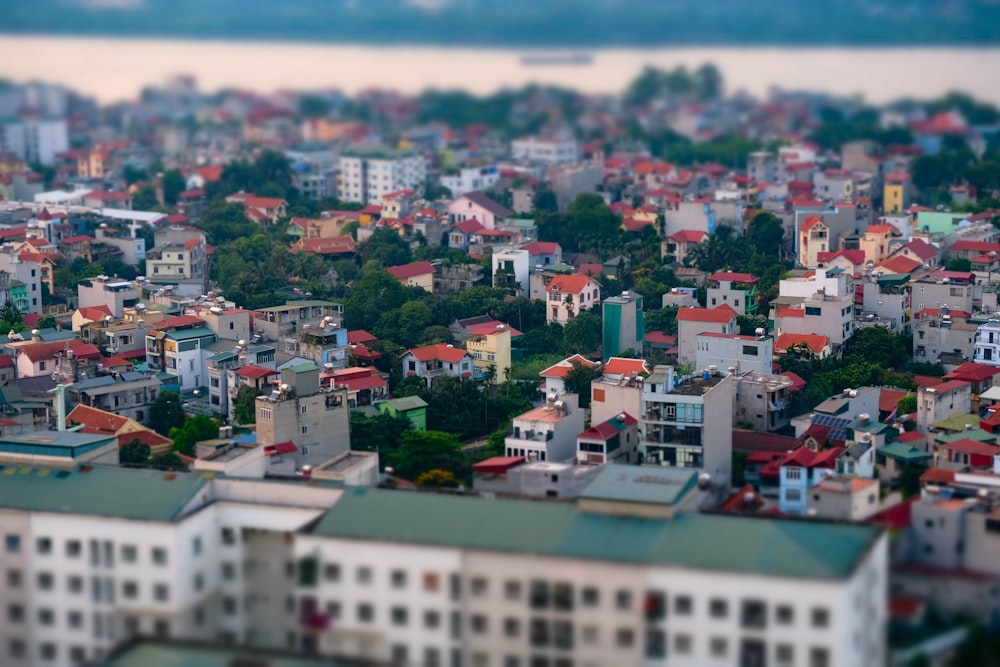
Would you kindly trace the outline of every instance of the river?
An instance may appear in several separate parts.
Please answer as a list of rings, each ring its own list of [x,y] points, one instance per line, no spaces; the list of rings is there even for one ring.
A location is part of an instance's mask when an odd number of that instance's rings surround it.
[[[927,99],[958,89],[1000,106],[1000,90],[995,73],[1000,71],[1000,48],[960,49],[943,48],[885,49],[794,48],[594,49],[590,65],[554,64],[524,65],[521,57],[538,51],[490,49],[336,45],[289,43],[122,39],[0,35],[0,76],[18,82],[37,80],[63,84],[107,103],[134,98],[143,86],[162,83],[170,75],[184,73],[196,76],[203,91],[230,86],[262,92],[284,89],[340,89],[349,94],[370,87],[389,88],[412,94],[431,87],[463,89],[479,94],[533,82],[555,84],[590,93],[619,93],[646,64],[667,68],[679,65],[695,67],[708,61],[717,65],[723,74],[729,93],[740,89],[761,97],[774,87],[861,96],[871,103],[884,103],[905,97]]]

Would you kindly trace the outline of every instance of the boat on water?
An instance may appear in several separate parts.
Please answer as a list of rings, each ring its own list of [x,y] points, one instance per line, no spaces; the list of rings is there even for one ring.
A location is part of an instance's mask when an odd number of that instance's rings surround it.
[[[588,53],[553,53],[549,54],[529,54],[521,56],[521,64],[527,66],[584,66],[591,65],[594,60],[593,55]]]

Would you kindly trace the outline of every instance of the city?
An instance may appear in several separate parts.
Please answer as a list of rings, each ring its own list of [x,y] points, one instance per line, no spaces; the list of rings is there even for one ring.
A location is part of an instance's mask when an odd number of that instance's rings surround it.
[[[171,75],[111,104],[63,83],[5,80],[0,87],[0,560],[0,666],[102,665],[599,667],[604,665],[883,666],[996,664],[1000,640],[1000,113],[991,101],[961,92],[875,105],[856,96],[778,89],[754,96],[708,61],[698,67],[646,68],[610,95],[535,83],[490,92],[304,89],[203,88],[196,73]],[[584,68],[591,63],[584,52],[532,57],[525,66]]]

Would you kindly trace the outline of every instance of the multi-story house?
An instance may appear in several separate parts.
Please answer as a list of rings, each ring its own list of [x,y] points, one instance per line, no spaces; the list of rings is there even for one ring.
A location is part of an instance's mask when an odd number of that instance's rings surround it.
[[[924,434],[928,433],[931,425],[956,413],[968,413],[971,406],[972,384],[958,380],[950,380],[941,384],[928,387],[919,387],[917,393],[917,430]]]
[[[1000,368],[1000,320],[992,317],[984,323],[979,325],[976,329],[974,338],[975,346],[973,361],[978,364],[984,364]]]
[[[140,422],[145,422],[149,414],[149,408],[158,394],[161,383],[158,379],[137,372],[126,372],[115,375],[100,375],[96,377],[79,380],[68,386],[66,390],[66,408],[71,409],[78,404],[106,411]]]
[[[512,434],[505,437],[505,448],[506,456],[517,456],[524,457],[529,461],[561,462],[575,460],[577,450],[577,437],[584,429],[584,411],[575,407],[577,402],[571,394],[558,395],[553,393],[547,396],[545,404],[515,417],[513,421]]]
[[[69,146],[66,118],[45,118],[29,115],[24,115],[17,118],[8,119],[0,123],[0,152],[10,152],[28,163],[38,163],[50,166],[55,164],[57,154],[66,152]]]
[[[385,270],[405,286],[419,287],[430,293],[434,293],[434,286],[435,266],[430,262],[426,261],[422,261],[399,266],[389,267]]]
[[[957,360],[972,358],[978,363],[988,363],[985,359],[976,356],[977,330],[981,326],[971,319],[971,314],[943,307],[939,309],[925,309],[921,311],[914,311],[913,331],[914,335],[913,350],[914,360],[918,362],[958,359]],[[1000,337],[1000,327],[994,334]]]
[[[280,462],[272,458],[268,470],[289,474],[301,470],[303,466],[315,467],[350,450],[349,411],[346,389],[342,387],[320,386],[319,369],[315,364],[309,363],[290,367],[281,371],[281,383],[269,394],[256,397],[256,423],[257,443],[258,447],[276,447],[285,443],[292,443],[293,447],[286,447]]]
[[[313,361],[318,365],[328,370],[344,368],[348,365],[350,353],[347,330],[331,322],[322,322],[317,325],[307,324],[303,325],[294,349],[288,349],[282,350]]]
[[[512,365],[511,346],[511,330],[506,324],[492,322],[473,327],[468,330],[465,345],[473,360],[474,378],[478,380],[486,380],[495,385],[503,383],[507,378]]]
[[[305,324],[316,325],[323,323],[332,323],[343,326],[343,306],[337,303],[319,300],[301,300],[299,301],[287,301],[284,305],[258,309],[253,315],[254,330],[267,340],[280,341],[290,338],[297,338],[297,332],[301,330]]]
[[[860,280],[862,295],[862,317],[873,316],[869,319],[880,318],[889,322],[891,332],[902,333],[910,331],[912,318],[912,295],[909,274],[897,275],[893,274],[885,275],[871,273]]]
[[[804,515],[807,509],[810,490],[814,487],[826,476],[835,474],[837,458],[842,450],[836,447],[815,451],[802,446],[787,455],[780,463],[780,486],[779,507],[783,513],[790,514]]]
[[[731,481],[733,391],[734,377],[713,369],[678,378],[672,366],[656,366],[642,385],[642,410],[640,417],[645,463],[700,469],[710,475],[712,483],[719,489],[729,489]]]
[[[819,266],[819,254],[834,250],[838,239],[832,239],[829,227],[823,219],[816,215],[811,215],[805,219],[799,228],[799,263],[804,266],[811,267]]]
[[[626,291],[622,295],[606,298],[602,304],[602,355],[605,362],[611,357],[620,355],[631,349],[636,355],[642,352],[645,336],[645,328],[642,295]]]
[[[563,325],[570,319],[580,312],[593,309],[600,304],[600,286],[598,282],[589,276],[578,274],[557,276],[551,281],[546,289],[546,321],[550,324],[557,323]]]
[[[900,236],[899,231],[893,226],[889,224],[869,225],[858,241],[858,247],[865,253],[866,261],[877,264],[889,256],[892,250],[890,243],[892,239]]]
[[[709,276],[706,297],[707,307],[713,308],[725,303],[729,305],[740,315],[754,315],[757,311],[757,301],[758,291],[756,285],[759,279],[751,274],[720,271]]]
[[[139,293],[135,282],[102,275],[95,278],[81,280],[77,287],[78,304],[80,308],[91,307],[106,307],[114,317],[119,318],[123,315],[124,309],[135,306],[139,300]]]
[[[453,198],[474,191],[490,189],[500,179],[500,170],[494,165],[480,167],[464,167],[454,171],[443,173],[439,180],[441,185],[449,190]]]
[[[722,334],[735,334],[737,313],[734,309],[725,303],[710,309],[697,307],[680,307],[677,313],[678,333],[678,363],[687,365],[695,363],[697,354],[697,335],[706,332]]]
[[[218,341],[218,336],[206,327],[202,326],[167,330],[160,328],[151,330],[145,337],[146,347],[146,362],[149,367],[176,377],[181,390],[186,391],[197,389],[206,385],[208,381],[207,362],[214,353],[210,346]]]
[[[591,382],[591,422],[598,423],[612,418],[623,412],[639,416],[642,410],[642,395],[643,383],[652,370],[642,359],[612,357],[601,367],[602,375]],[[547,383],[552,378],[546,377]]]
[[[912,182],[908,173],[902,172],[890,172],[885,175],[883,190],[883,211],[887,214],[893,214],[905,212],[910,207],[912,195]]]
[[[505,206],[494,201],[481,192],[475,191],[466,193],[454,199],[448,206],[448,212],[451,223],[456,223],[474,219],[479,221],[486,230],[496,230],[501,223],[512,216],[513,212]]]
[[[790,394],[794,382],[788,376],[744,371],[736,373],[734,395],[733,426],[752,425],[753,430],[764,433],[778,431],[790,423]]]
[[[180,293],[196,296],[204,293],[208,272],[205,237],[198,231],[191,232],[171,230],[166,238],[157,238],[157,245],[146,252],[146,279],[152,284],[170,284]],[[194,237],[184,240],[172,240],[172,236],[189,235]]]
[[[971,272],[962,272],[938,270],[912,283],[912,299],[914,311],[921,311],[927,308],[940,308],[945,307],[970,313],[974,311],[975,301],[982,298],[982,285],[977,285],[976,275]]]
[[[880,501],[880,484],[878,479],[864,478],[835,474],[825,476],[808,492],[806,515],[823,519],[858,522],[867,520],[885,508]]]
[[[384,195],[404,189],[420,190],[426,178],[426,164],[423,156],[415,152],[394,150],[383,146],[354,146],[342,153],[339,159],[340,178],[339,185],[339,196],[341,200],[366,204],[378,204]]]
[[[432,386],[433,382],[437,377],[446,376],[471,379],[473,375],[473,358],[469,352],[451,345],[441,344],[435,344],[409,350],[401,356],[402,373],[407,377],[415,376],[424,379],[428,387]]]
[[[42,264],[37,261],[31,261],[19,253],[14,244],[5,244],[0,247],[0,270],[10,275],[11,298],[22,314],[42,314],[42,296],[41,292],[42,272]],[[18,298],[14,298],[17,291]]]
[[[772,369],[774,354],[774,338],[761,329],[756,336],[747,336],[736,334],[723,334],[712,332],[699,333],[696,338],[696,346],[695,369],[704,369],[712,366],[724,369],[732,369],[732,373],[754,372],[759,373],[769,373]]]
[[[510,295],[528,297],[530,293],[531,256],[528,251],[518,248],[507,248],[495,251],[492,255],[493,279],[493,286],[506,289]]]
[[[575,354],[541,371],[539,375],[545,382],[544,389],[546,393],[556,393],[560,395],[566,392],[565,388],[564,379],[574,367],[580,366],[589,368],[593,368],[599,364],[578,354]]]
[[[816,333],[824,335],[829,339],[835,353],[839,353],[844,343],[853,335],[854,291],[853,277],[838,269],[817,269],[813,277],[782,279],[779,284],[779,299],[792,305],[780,306],[772,310],[771,316],[774,322],[774,333],[779,336],[783,333],[794,333],[803,334]]]
[[[577,436],[577,463],[583,465],[599,465],[612,462],[629,464],[638,462],[639,438],[638,420],[627,413],[623,412],[586,430]]]
[[[530,163],[537,163],[552,165],[575,162],[579,159],[580,151],[580,145],[575,139],[567,137],[542,137],[531,136],[512,140],[511,145],[511,156],[513,160]]]

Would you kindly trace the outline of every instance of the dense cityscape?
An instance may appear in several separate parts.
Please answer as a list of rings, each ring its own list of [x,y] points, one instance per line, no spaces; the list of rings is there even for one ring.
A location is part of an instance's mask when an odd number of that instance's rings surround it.
[[[613,96],[542,85],[511,86],[485,97],[459,91],[203,90],[193,74],[152,83],[130,100],[101,105],[86,91],[47,82],[0,82],[0,564],[0,666],[205,666],[417,665],[428,667],[995,665],[1000,658],[1000,311],[1000,111],[966,93],[872,105],[858,97],[780,90],[755,98],[709,63],[696,68],[646,69]],[[587,56],[547,54],[545,66],[587,67]]]

